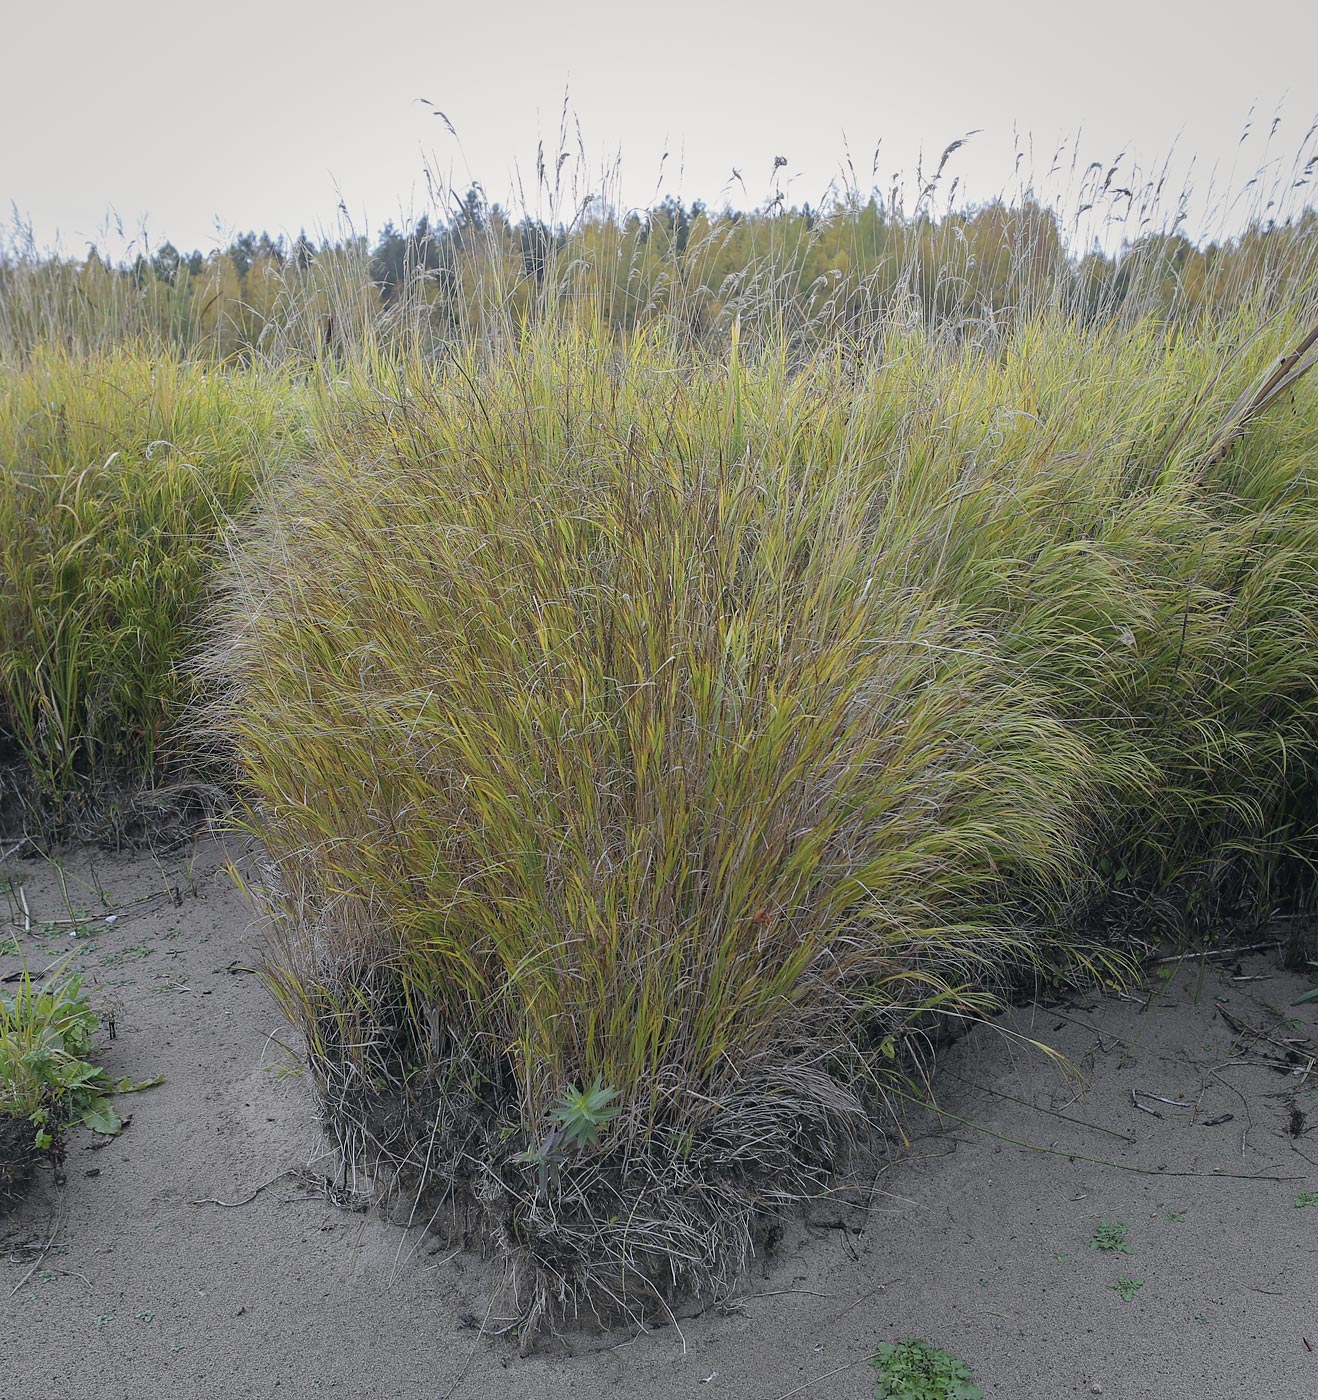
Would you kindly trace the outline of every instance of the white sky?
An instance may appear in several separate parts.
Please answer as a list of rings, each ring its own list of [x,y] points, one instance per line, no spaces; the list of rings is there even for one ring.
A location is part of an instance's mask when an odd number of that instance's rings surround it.
[[[1068,0],[830,0],[725,4],[718,0],[561,0],[557,5],[516,0],[380,0],[373,4],[293,0],[134,0],[0,0],[0,214],[14,207],[44,245],[80,255],[90,241],[120,256],[135,237],[208,250],[240,230],[335,232],[340,195],[357,227],[374,235],[386,220],[426,209],[427,172],[458,189],[479,178],[492,200],[515,205],[516,167],[531,194],[539,138],[553,167],[565,90],[589,157],[578,170],[574,125],[567,167],[583,194],[615,154],[622,157],[615,202],[643,206],[665,193],[752,208],[772,192],[774,156],[789,159],[777,178],[790,203],[819,203],[850,152],[861,188],[912,185],[917,159],[934,166],[943,147],[973,128],[982,129],[947,166],[973,200],[1016,190],[1014,129],[1033,145],[1022,167],[1047,191],[1052,151],[1079,136],[1080,165],[1127,151],[1145,167],[1159,166],[1174,149],[1172,183],[1179,189],[1192,156],[1196,189],[1236,187],[1270,158],[1284,178],[1318,109],[1318,3],[1295,0],[1118,0],[1080,6]],[[459,135],[454,139],[421,98],[445,112]],[[1275,114],[1283,119],[1269,148],[1265,139]],[[1252,108],[1253,135],[1239,144]]]

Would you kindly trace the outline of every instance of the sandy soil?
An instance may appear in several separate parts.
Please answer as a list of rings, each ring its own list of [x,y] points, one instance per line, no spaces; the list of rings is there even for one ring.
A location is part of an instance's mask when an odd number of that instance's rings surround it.
[[[868,1360],[878,1340],[921,1336],[966,1360],[989,1400],[1051,1400],[1066,1396],[1297,1399],[1318,1396],[1318,1206],[1296,1206],[1298,1192],[1318,1190],[1318,1007],[1291,1007],[1306,985],[1262,954],[1220,971],[1186,962],[1130,1000],[1083,998],[1059,1009],[1025,1008],[971,1034],[945,1057],[937,1084],[945,1117],[927,1122],[875,1181],[867,1212],[822,1202],[748,1278],[737,1307],[636,1336],[578,1337],[554,1354],[519,1357],[507,1341],[479,1337],[468,1324],[487,1313],[492,1276],[480,1259],[439,1249],[422,1231],[335,1209],[313,1185],[328,1165],[291,1034],[258,979],[242,969],[260,957],[260,934],[224,867],[230,854],[213,842],[168,857],[120,859],[85,852],[67,858],[63,878],[46,862],[11,860],[33,925],[25,943],[35,970],[71,949],[116,1023],[102,1060],[117,1075],[167,1075],[161,1087],[120,1101],[133,1120],[118,1140],[72,1133],[62,1190],[45,1171],[22,1206],[0,1224],[0,1397],[11,1400],[261,1397],[694,1397],[698,1400],[861,1400],[872,1393]],[[1089,1247],[1101,1219],[1128,1222],[1128,1254]],[[1072,1059],[1082,1080],[1069,1082],[1021,1037],[1042,1039]],[[1128,1302],[1111,1286],[1123,1277],[1143,1283]],[[68,937],[69,906],[81,916],[81,937]]]

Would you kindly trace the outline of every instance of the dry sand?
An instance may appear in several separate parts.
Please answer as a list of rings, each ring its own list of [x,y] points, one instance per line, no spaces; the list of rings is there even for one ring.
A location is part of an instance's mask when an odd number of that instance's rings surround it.
[[[257,977],[241,970],[260,956],[261,938],[214,842],[169,857],[117,859],[86,851],[66,859],[67,899],[49,863],[13,860],[34,926],[25,943],[35,970],[70,949],[116,1023],[102,1059],[115,1075],[167,1075],[163,1086],[120,1101],[132,1122],[117,1140],[71,1133],[63,1188],[44,1170],[26,1201],[0,1225],[0,1400],[134,1400],[138,1397],[520,1397],[865,1400],[874,1382],[866,1361],[879,1340],[921,1336],[966,1360],[989,1400],[1048,1400],[1068,1396],[1309,1400],[1318,1395],[1318,1206],[1297,1207],[1297,1193],[1318,1187],[1318,1087],[1318,1007],[1291,1005],[1307,985],[1262,955],[1219,971],[1188,962],[1132,1000],[1083,997],[1060,1009],[1024,1008],[968,1036],[942,1059],[937,1088],[948,1117],[925,1127],[876,1180],[868,1213],[822,1202],[747,1279],[739,1305],[636,1336],[576,1337],[553,1353],[520,1358],[508,1341],[479,1337],[463,1319],[486,1315],[493,1275],[479,1258],[436,1251],[424,1232],[336,1209],[301,1178],[277,1173],[328,1167],[292,1035]],[[1088,1247],[1100,1219],[1129,1222],[1129,1254]],[[1083,1079],[1072,1084],[1018,1037],[1036,1037],[1070,1057]],[[82,938],[40,924],[69,917],[67,905],[89,913]],[[1129,1302],[1110,1286],[1123,1276],[1143,1283]]]

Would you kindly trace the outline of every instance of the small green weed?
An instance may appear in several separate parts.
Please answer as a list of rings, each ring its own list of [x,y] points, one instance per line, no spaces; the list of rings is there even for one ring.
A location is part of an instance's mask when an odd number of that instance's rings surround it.
[[[1120,1221],[1112,1221],[1102,1218],[1089,1243],[1089,1248],[1105,1252],[1132,1252],[1126,1238],[1130,1226],[1128,1222]]]
[[[1174,1223],[1183,1223],[1185,1220],[1185,1213],[1171,1210],[1166,1212],[1167,1220]]]
[[[82,977],[78,974],[65,975],[61,966],[46,986],[38,987],[25,968],[14,992],[0,991],[0,1115],[27,1120],[33,1125],[36,1150],[55,1150],[62,1130],[70,1124],[81,1124],[107,1136],[117,1134],[123,1125],[109,1095],[142,1089],[161,1082],[162,1076],[139,1083],[126,1079],[115,1082],[89,1058],[99,1019],[82,994]]]
[[[1118,1292],[1124,1301],[1128,1302],[1132,1301],[1144,1285],[1143,1280],[1127,1277],[1123,1277],[1108,1286]]]
[[[894,1343],[881,1343],[872,1362],[879,1374],[873,1394],[876,1400],[982,1400],[982,1392],[974,1383],[968,1367],[954,1356],[919,1339],[907,1339]]]
[[[597,1144],[600,1129],[617,1115],[620,1106],[613,1102],[618,1095],[615,1089],[606,1087],[598,1076],[589,1089],[568,1088],[550,1113],[556,1125],[537,1146],[519,1154],[514,1160],[538,1167],[540,1190],[545,1191],[570,1151],[578,1151]]]
[[[281,1080],[300,1077],[303,1073],[305,1067],[301,1065],[262,1065],[263,1071],[272,1075],[275,1080]]]
[[[118,966],[126,962],[140,960],[152,954],[155,950],[146,944],[135,944],[105,955],[100,960],[102,966]]]
[[[1297,1208],[1301,1208],[1311,1206],[1318,1206],[1318,1191],[1306,1191],[1302,1191],[1297,1194],[1295,1203]]]

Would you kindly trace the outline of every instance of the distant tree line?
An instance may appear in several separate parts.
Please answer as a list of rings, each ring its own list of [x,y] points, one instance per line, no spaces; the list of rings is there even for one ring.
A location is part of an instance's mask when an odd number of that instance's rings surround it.
[[[373,244],[358,234],[315,243],[303,232],[292,240],[247,231],[222,250],[183,252],[170,241],[124,265],[112,265],[92,248],[85,259],[0,258],[0,342],[22,345],[45,334],[76,341],[122,329],[228,355],[293,349],[318,352],[363,334],[416,334],[437,342],[498,320],[505,325],[571,306],[586,309],[622,334],[661,316],[702,338],[764,315],[793,334],[868,334],[899,306],[905,314],[974,331],[1047,301],[1086,321],[1118,315],[1127,304],[1182,319],[1226,303],[1292,296],[1314,272],[1318,217],[1312,209],[1282,223],[1255,224],[1233,239],[1197,245],[1179,233],[1147,233],[1112,252],[1070,247],[1055,212],[1029,200],[1015,207],[998,202],[945,214],[907,213],[878,195],[853,197],[826,210],[772,204],[750,213],[667,198],[647,211],[588,213],[570,223],[512,216],[472,185],[444,217],[423,216],[407,227],[387,223]]]

